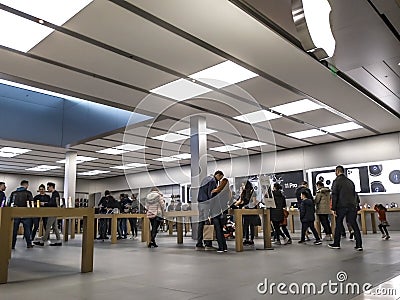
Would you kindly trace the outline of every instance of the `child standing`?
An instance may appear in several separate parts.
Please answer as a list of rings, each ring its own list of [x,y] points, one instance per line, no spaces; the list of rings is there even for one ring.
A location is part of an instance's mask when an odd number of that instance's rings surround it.
[[[315,238],[314,245],[318,245],[322,244],[321,240],[314,226],[315,216],[315,208],[314,204],[312,200],[308,198],[308,193],[306,192],[301,192],[301,198],[302,200],[300,206],[300,219],[302,224],[301,237],[300,241],[297,243],[305,243],[305,235],[308,228],[311,230]]]
[[[378,226],[382,234],[382,239],[389,240],[390,238],[387,228],[389,225],[386,218],[386,213],[387,209],[381,204],[376,204],[374,207],[375,211],[377,211],[380,223]]]

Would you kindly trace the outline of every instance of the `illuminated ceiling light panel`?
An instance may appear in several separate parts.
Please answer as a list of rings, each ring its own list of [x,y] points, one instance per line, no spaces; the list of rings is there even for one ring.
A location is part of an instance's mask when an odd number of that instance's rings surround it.
[[[300,131],[298,132],[290,133],[287,135],[295,138],[302,139],[318,136],[325,135],[326,133],[320,130],[316,129],[312,129],[310,130]]]
[[[115,169],[119,169],[124,170],[137,168],[144,167],[148,166],[150,164],[138,163],[132,163],[128,164],[120,166],[117,166],[109,167]]]
[[[323,108],[323,107],[307,99],[304,99],[300,100],[288,103],[273,107],[271,109],[277,112],[288,116],[302,113],[319,109]]]
[[[8,28],[1,31],[0,45],[8,47],[20,51],[27,52],[54,31],[51,28],[41,25],[44,20],[59,26],[61,26],[89,4],[93,0],[64,0],[60,1],[48,0],[33,1],[29,0],[0,0],[0,3],[38,18],[38,23],[26,19],[0,9],[0,28]]]
[[[97,160],[98,158],[84,156],[80,156],[78,155],[76,159],[76,164],[78,164],[91,161]],[[62,160],[57,161],[57,163],[61,163],[65,164],[66,163],[66,159]]]
[[[191,158],[191,154],[187,153],[184,153],[180,154],[171,156],[172,158],[176,158],[180,160],[189,159]]]
[[[189,137],[187,136],[175,133],[169,133],[161,135],[157,136],[151,138],[154,139],[167,142],[175,142],[181,140],[187,139]]]
[[[345,123],[333,125],[322,127],[321,129],[330,133],[335,133],[353,130],[359,129],[363,128],[363,127],[353,122],[349,122]]]
[[[30,168],[24,170],[31,171],[44,172],[46,171],[58,169],[61,167],[57,166],[43,165],[42,165],[37,166],[32,168]]]
[[[111,148],[107,148],[105,149],[96,151],[97,153],[113,155],[118,155],[123,154],[128,152],[130,151],[119,149]]]
[[[29,152],[33,150],[28,149],[19,148],[11,147],[4,147],[0,149],[0,157],[3,157],[10,158]]]
[[[257,111],[250,113],[234,117],[234,119],[248,123],[253,124],[265,121],[276,119],[282,117],[278,115],[265,110],[259,110],[261,111]]]
[[[221,88],[244,81],[258,76],[258,74],[254,73],[235,63],[231,61],[226,61],[213,66],[198,72],[191,75],[189,77],[207,84],[216,88]]]
[[[226,146],[222,146],[210,148],[210,150],[211,150],[219,152],[229,152],[237,150],[240,150],[241,148],[231,145],[224,145]]]
[[[182,135],[189,136],[190,136],[190,128],[186,128],[188,129],[185,129],[177,131],[177,133]],[[217,131],[212,129],[206,128],[206,134],[210,134],[218,132]]]
[[[157,158],[152,160],[163,162],[172,162],[180,160],[179,158],[173,157],[160,157],[162,158]]]
[[[93,176],[101,174],[103,174],[111,172],[111,171],[94,170],[93,170],[91,171],[89,171],[78,173],[78,175],[87,176]]]
[[[129,144],[119,145],[121,146],[112,147],[118,150],[131,151],[135,151],[147,148],[148,147],[141,145]]]
[[[266,145],[266,143],[253,140],[251,140],[249,141],[233,144],[233,146],[234,146],[242,148],[249,148],[261,146]]]
[[[150,92],[153,93],[170,98],[175,100],[180,101],[192,98],[210,91],[212,90],[202,86],[187,80],[183,79],[179,79],[161,86],[151,90]]]

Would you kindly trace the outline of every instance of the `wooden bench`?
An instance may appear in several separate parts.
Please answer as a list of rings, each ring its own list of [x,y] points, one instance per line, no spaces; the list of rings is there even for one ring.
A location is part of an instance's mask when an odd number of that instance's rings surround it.
[[[12,207],[4,207],[0,209],[0,284],[4,284],[7,283],[8,277],[8,271],[9,261],[11,258],[12,236],[13,228],[13,218],[49,217],[53,217],[55,216],[63,218],[82,217],[84,230],[82,240],[81,271],[82,273],[93,272],[93,261],[94,243],[93,239],[94,231],[94,208],[34,208]]]

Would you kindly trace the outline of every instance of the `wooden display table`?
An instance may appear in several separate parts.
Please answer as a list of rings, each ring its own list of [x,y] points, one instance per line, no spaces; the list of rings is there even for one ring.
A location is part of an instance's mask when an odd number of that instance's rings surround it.
[[[177,243],[179,244],[183,244],[183,230],[184,218],[188,218],[196,216],[198,216],[198,211],[193,211],[189,210],[191,211],[176,211],[164,212],[164,217],[168,222],[170,225],[169,230],[172,230],[173,218],[176,218],[177,234]],[[170,231],[170,235],[172,234]]]
[[[371,209],[365,208],[363,209],[361,209],[358,213],[361,217],[361,224],[362,232],[363,234],[367,234],[366,215],[366,214],[370,214],[371,219],[372,231],[373,233],[377,233],[377,228],[375,215],[376,211],[374,209],[370,208]],[[388,211],[386,212],[400,212],[400,208],[390,208],[386,210]]]
[[[235,248],[236,252],[243,252],[243,215],[262,215],[263,236],[264,242],[264,249],[272,249],[271,238],[271,228],[270,213],[270,209],[233,209],[235,210],[230,210],[229,214],[233,214],[235,221]]]
[[[23,218],[34,217],[53,217],[55,216],[63,218],[83,217],[83,228],[81,266],[81,273],[93,272],[93,261],[94,243],[93,239],[94,231],[94,208],[33,208],[11,207],[4,207],[0,209],[0,284],[7,283],[8,277],[8,271],[9,261],[11,257],[12,238],[13,226],[13,218],[19,217]]]
[[[149,220],[146,215],[147,214],[127,214],[123,213],[125,214],[95,214],[94,217],[96,219],[111,219],[111,243],[113,244],[117,243],[117,221],[118,219],[127,218],[142,218],[143,220],[142,228],[141,239],[142,242],[146,242],[150,241],[150,230],[149,232],[150,224]]]

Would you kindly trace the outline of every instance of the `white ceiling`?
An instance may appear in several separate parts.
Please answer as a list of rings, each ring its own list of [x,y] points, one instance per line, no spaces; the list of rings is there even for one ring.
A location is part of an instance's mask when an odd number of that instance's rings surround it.
[[[207,127],[218,131],[208,136],[208,148],[252,140],[258,140],[269,143],[276,142],[276,148],[268,146],[230,153],[208,152],[216,159],[300,147],[398,131],[400,127],[399,118],[329,71],[326,67],[236,6],[231,1],[199,0],[181,0],[159,1],[152,0],[110,1],[96,0],[26,54],[0,47],[0,78],[5,78],[111,105],[146,113],[157,118],[154,122],[130,129],[124,137],[124,129],[105,136],[96,137],[70,147],[81,155],[100,158],[94,161],[78,164],[78,172],[107,169],[110,173],[89,177],[94,179],[122,175],[125,171],[109,168],[123,164],[122,157],[97,153],[96,151],[126,143],[147,145],[146,149],[129,153],[124,156],[125,163],[146,161],[149,170],[191,163],[187,160],[165,164],[152,159],[190,152],[189,139],[172,143],[155,140],[150,137],[188,128],[190,116],[200,114],[207,116]],[[147,94],[149,90],[217,64],[228,59],[260,75],[232,86],[210,92],[198,98],[178,103],[172,99]],[[24,174],[26,168],[42,164],[53,164],[64,157],[66,149],[8,141],[0,141],[0,146],[12,146],[35,150],[12,159],[0,158],[1,171]],[[232,119],[238,115],[298,100],[309,98],[325,108],[252,125]],[[341,123],[353,121],[361,125],[363,129],[299,140],[286,135],[289,133]],[[335,61],[342,61],[349,75],[361,78],[360,72],[369,71],[384,81],[386,76],[378,62],[371,63],[362,71],[356,71],[364,61],[350,65],[340,51]],[[374,93],[397,103],[399,91],[398,74],[393,83],[387,79],[387,84],[394,92]],[[384,60],[395,70],[398,62],[396,58]],[[62,168],[45,175],[63,176]],[[287,15],[281,4],[278,14]],[[350,1],[340,1],[342,10]],[[352,42],[343,37],[340,45]],[[386,27],[378,27],[378,33],[387,31]],[[344,29],[334,28],[340,37]],[[140,172],[146,168],[137,168],[129,171]],[[112,2],[124,3],[124,8]],[[359,52],[364,53],[365,49],[359,48]],[[353,26],[355,21],[347,25]]]

